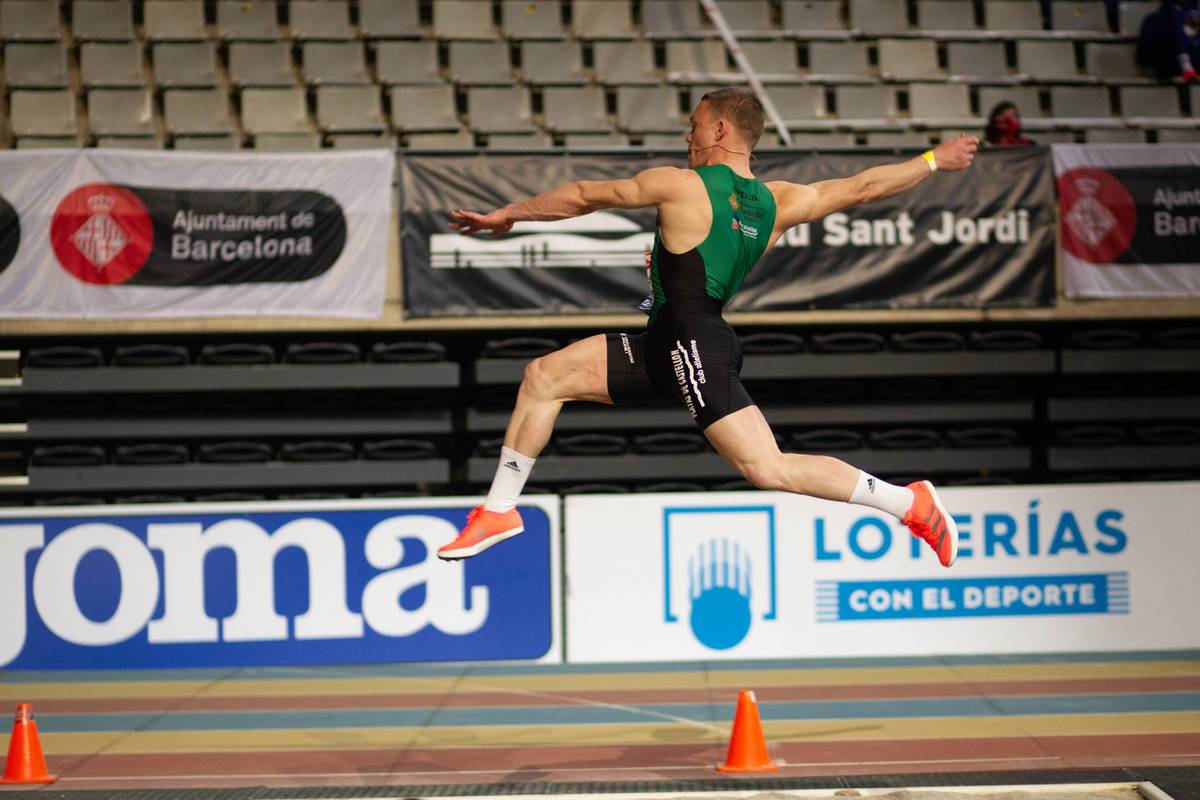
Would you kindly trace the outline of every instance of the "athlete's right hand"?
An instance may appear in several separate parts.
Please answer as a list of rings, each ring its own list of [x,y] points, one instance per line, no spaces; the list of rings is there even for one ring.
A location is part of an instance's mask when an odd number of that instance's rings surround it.
[[[489,231],[496,235],[503,234],[509,232],[513,226],[513,222],[500,209],[486,214],[480,214],[459,209],[450,211],[450,215],[453,220],[448,227],[464,235],[485,231]]]

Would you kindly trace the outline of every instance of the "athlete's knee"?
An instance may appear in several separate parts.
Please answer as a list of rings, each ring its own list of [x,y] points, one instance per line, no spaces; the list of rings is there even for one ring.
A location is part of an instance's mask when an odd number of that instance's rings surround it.
[[[788,486],[784,461],[780,458],[765,457],[760,459],[736,464],[743,477],[757,488],[765,490],[786,490]]]
[[[554,368],[545,356],[535,358],[528,362],[524,369],[521,389],[535,397],[547,398],[553,395],[555,383]]]

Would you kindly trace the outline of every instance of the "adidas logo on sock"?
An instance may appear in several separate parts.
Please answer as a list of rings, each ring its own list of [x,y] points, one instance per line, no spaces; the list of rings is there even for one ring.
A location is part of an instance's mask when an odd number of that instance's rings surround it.
[[[508,468],[517,472],[521,471],[519,466],[515,460],[503,463],[504,467]]]
[[[875,490],[875,478],[871,477],[873,478],[868,478],[867,485],[868,491],[873,494]]]

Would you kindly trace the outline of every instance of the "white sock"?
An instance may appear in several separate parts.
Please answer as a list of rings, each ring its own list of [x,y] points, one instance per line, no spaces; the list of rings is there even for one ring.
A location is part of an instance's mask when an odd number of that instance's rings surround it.
[[[521,454],[506,447],[502,447],[498,467],[484,506],[485,510],[502,513],[512,510],[516,505],[536,459]]]
[[[1178,59],[1180,66],[1181,72],[1185,73],[1191,70],[1193,66],[1189,56],[1187,53],[1179,53]]]
[[[914,498],[913,493],[910,489],[893,485],[874,477],[863,471],[859,471],[857,483],[848,502],[869,506],[885,512],[902,519],[912,505]]]

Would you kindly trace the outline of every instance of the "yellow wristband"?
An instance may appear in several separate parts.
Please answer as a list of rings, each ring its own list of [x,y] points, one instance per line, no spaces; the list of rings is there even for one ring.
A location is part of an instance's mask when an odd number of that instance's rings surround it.
[[[938,168],[933,150],[928,150],[922,154],[922,158],[927,162],[931,173],[937,172]]]

